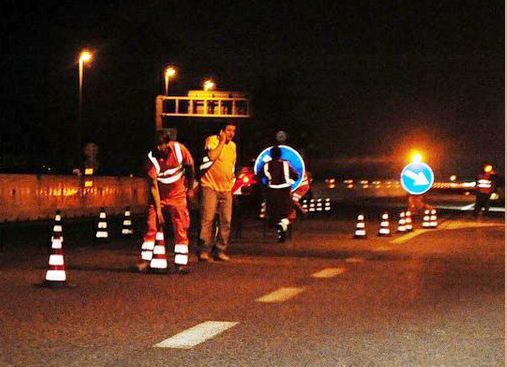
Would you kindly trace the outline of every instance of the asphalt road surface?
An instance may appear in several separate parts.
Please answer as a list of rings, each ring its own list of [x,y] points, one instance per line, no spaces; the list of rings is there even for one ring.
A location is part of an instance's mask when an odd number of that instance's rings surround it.
[[[194,254],[190,258],[190,275],[136,273],[130,269],[139,259],[139,232],[143,225],[138,219],[134,239],[122,239],[118,236],[119,224],[111,224],[112,241],[105,244],[94,244],[91,223],[64,223],[65,262],[68,287],[59,290],[41,287],[48,265],[48,226],[39,224],[7,226],[0,230],[0,366],[150,366],[348,366],[505,366],[505,360],[505,264],[504,249],[505,227],[503,217],[472,218],[464,214],[440,216],[438,230],[422,230],[417,222],[414,233],[377,237],[379,224],[374,214],[367,217],[368,239],[354,240],[355,217],[349,213],[341,216],[318,216],[298,222],[288,243],[278,244],[272,231],[264,232],[260,222],[244,220],[240,233],[236,231],[231,249],[232,262],[228,263],[198,263]]]

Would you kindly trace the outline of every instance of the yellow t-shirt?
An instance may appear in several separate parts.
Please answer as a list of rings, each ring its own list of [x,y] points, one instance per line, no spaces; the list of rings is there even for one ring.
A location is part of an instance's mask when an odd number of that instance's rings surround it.
[[[223,192],[230,191],[234,184],[235,175],[234,174],[234,169],[236,161],[236,145],[232,140],[230,142],[224,145],[219,156],[213,164],[203,176],[201,179],[201,185],[204,187],[209,187],[216,191]],[[207,138],[205,144],[205,149],[208,150],[215,149],[219,143],[218,137],[215,135]]]

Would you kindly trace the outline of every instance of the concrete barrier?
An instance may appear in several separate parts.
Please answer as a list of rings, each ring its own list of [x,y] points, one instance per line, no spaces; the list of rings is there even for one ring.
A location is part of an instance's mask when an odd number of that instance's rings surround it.
[[[144,213],[147,205],[148,187],[145,179],[134,177],[80,176],[64,176],[17,174],[0,174],[0,222],[40,220],[54,218],[56,210],[60,210],[65,217],[79,217],[96,216],[101,207],[105,208],[108,214],[123,214],[125,206],[130,206],[133,214]],[[84,184],[91,181],[91,186]]]

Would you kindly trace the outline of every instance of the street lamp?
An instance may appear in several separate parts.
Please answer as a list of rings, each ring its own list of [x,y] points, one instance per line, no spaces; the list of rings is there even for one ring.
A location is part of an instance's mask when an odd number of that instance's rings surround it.
[[[174,77],[176,74],[176,70],[174,67],[170,66],[166,68],[165,73],[165,95],[168,95],[168,93],[169,79]]]
[[[76,163],[79,167],[80,162],[81,146],[81,131],[82,109],[82,95],[84,71],[84,63],[88,62],[92,60],[92,54],[88,51],[84,50],[86,51],[82,51],[79,57],[79,104],[78,115],[77,138],[77,152]]]
[[[213,90],[216,86],[216,85],[213,80],[209,79],[208,79],[204,81],[203,87],[205,91]]]

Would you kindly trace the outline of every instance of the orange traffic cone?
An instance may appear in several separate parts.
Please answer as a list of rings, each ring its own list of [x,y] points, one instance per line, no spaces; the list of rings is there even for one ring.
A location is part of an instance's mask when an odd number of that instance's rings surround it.
[[[95,236],[95,240],[106,241],[109,239],[108,226],[106,213],[104,208],[102,207],[100,211],[98,225],[97,223],[97,228]]]
[[[413,230],[412,220],[411,216],[411,212],[410,211],[406,211],[405,216],[405,228],[407,232],[409,232]]]
[[[431,221],[430,210],[425,210],[424,213],[422,225],[423,228],[430,228],[431,226]]]
[[[380,227],[378,234],[378,236],[389,236],[390,234],[389,221],[389,217],[388,213],[385,213],[382,215],[382,219]]]
[[[164,233],[162,227],[157,230],[155,244],[153,251],[153,255],[150,264],[150,271],[154,273],[167,273],[168,266],[167,261],[166,249],[164,237]]]
[[[406,227],[405,222],[406,224],[405,217],[405,213],[401,211],[400,216],[398,223],[397,232],[400,233],[405,233],[406,231]]]
[[[53,234],[51,240],[51,245],[49,261],[49,267],[46,274],[44,285],[46,286],[58,288],[65,287],[66,285],[66,277],[64,261],[63,248],[63,240],[61,224],[60,225],[55,223],[53,230]]]
[[[437,214],[436,209],[431,209],[430,216],[430,228],[437,228],[438,224],[437,218]]]
[[[128,205],[125,210],[123,222],[122,227],[122,235],[126,237],[130,237],[134,234],[133,229],[131,217],[130,208]]]
[[[353,238],[356,239],[365,239],[366,237],[366,232],[365,227],[364,216],[363,214],[359,214],[357,218],[357,222],[356,227]]]

